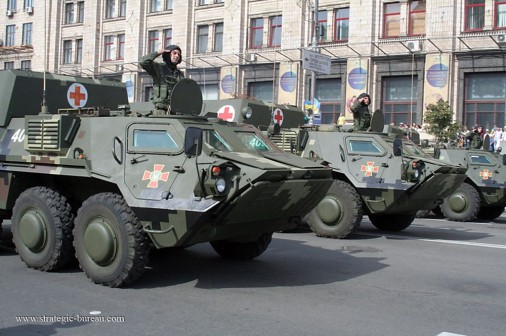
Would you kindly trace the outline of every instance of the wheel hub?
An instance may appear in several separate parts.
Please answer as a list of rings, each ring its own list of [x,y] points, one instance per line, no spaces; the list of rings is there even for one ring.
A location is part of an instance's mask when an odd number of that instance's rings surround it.
[[[341,204],[338,200],[333,197],[326,197],[317,205],[317,211],[318,215],[324,223],[329,224],[335,224],[341,219],[343,210]]]
[[[101,266],[109,265],[114,259],[117,251],[117,239],[116,235],[107,221],[103,217],[92,221],[87,227],[84,234],[84,245],[87,253],[92,260]]]
[[[33,252],[39,252],[45,247],[47,239],[47,224],[45,218],[35,209],[31,209],[24,214],[20,220],[19,225],[19,235],[21,240],[26,247]]]
[[[450,208],[454,211],[456,212],[460,212],[466,209],[468,203],[464,195],[460,194],[455,194],[450,196],[448,200]]]

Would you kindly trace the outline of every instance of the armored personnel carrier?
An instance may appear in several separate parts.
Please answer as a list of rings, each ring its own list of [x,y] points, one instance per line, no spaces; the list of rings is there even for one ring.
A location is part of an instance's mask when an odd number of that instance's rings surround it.
[[[454,148],[437,149],[434,154],[438,159],[467,168],[467,177],[462,185],[446,197],[441,205],[433,211],[440,211],[445,218],[454,221],[470,221],[476,218],[487,220],[494,220],[504,212],[506,204],[506,159],[505,157],[487,150]]]
[[[225,258],[252,259],[262,254],[268,248],[273,232],[292,227],[322,200],[332,183],[331,169],[280,150],[256,128],[250,125],[235,125],[217,119],[201,117],[202,97],[198,84],[189,79],[181,80],[173,89],[172,110],[176,115],[153,117],[145,110],[112,109],[118,104],[127,103],[126,90],[117,83],[65,76],[47,75],[47,114],[34,95],[43,85],[43,74],[23,71],[1,71],[2,94],[0,100],[0,170],[1,182],[0,213],[3,219],[11,218],[13,239],[17,252],[28,267],[46,271],[61,270],[75,255],[87,277],[97,283],[113,287],[128,285],[140,277],[147,263],[149,248],[185,247],[198,243],[210,242],[215,251]]]
[[[367,215],[374,226],[381,230],[401,231],[411,225],[418,210],[433,208],[447,196],[454,192],[466,178],[466,168],[460,167],[429,157],[412,141],[405,139],[403,130],[389,126],[384,126],[382,112],[378,111],[374,113],[372,124],[373,131],[363,132],[352,132],[350,125],[343,126],[327,125],[302,126],[295,128],[284,128],[287,121],[283,106],[271,104],[271,112],[266,116],[272,120],[271,126],[281,120],[277,129],[282,131],[272,137],[277,144],[286,151],[291,151],[307,159],[314,161],[322,161],[332,168],[334,182],[326,196],[309,214],[307,220],[310,227],[318,236],[334,238],[345,238],[355,231],[360,225],[363,215]],[[246,110],[245,106],[251,104],[253,117],[257,112],[255,108],[256,102],[249,103],[247,99],[241,103],[226,101],[205,101],[204,112],[214,113],[223,107],[235,104],[234,110]],[[237,113],[235,122],[249,122],[241,119],[245,114]],[[304,113],[299,109],[299,116],[295,122],[302,122]],[[298,108],[290,106],[291,111]]]

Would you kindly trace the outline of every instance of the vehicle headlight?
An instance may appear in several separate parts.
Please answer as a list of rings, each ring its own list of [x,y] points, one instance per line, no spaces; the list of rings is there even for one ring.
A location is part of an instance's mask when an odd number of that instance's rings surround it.
[[[216,181],[216,190],[220,193],[224,192],[226,188],[226,181],[222,178],[218,178]]]

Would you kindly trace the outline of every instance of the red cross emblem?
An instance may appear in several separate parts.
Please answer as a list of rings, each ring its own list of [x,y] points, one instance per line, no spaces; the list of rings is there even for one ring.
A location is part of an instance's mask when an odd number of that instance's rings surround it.
[[[230,105],[225,105],[218,110],[217,114],[218,118],[229,122],[233,122],[235,118],[235,109]]]
[[[479,173],[480,176],[485,180],[486,180],[492,177],[493,174],[487,169],[485,169]]]
[[[70,105],[74,108],[79,108],[84,106],[87,102],[88,98],[88,94],[86,89],[83,85],[78,83],[73,83],[69,88],[67,92],[67,99]]]
[[[147,186],[149,188],[158,188],[158,182],[161,181],[165,182],[167,181],[169,176],[169,172],[162,172],[164,165],[160,164],[154,164],[154,169],[152,172],[145,170],[144,174],[143,175],[142,180],[150,180],[150,181]]]
[[[378,173],[379,169],[379,166],[374,166],[374,162],[367,161],[367,165],[362,165],[361,167],[361,171],[365,172],[364,176],[372,176],[373,173]]]
[[[283,122],[284,118],[283,113],[281,109],[278,108],[274,110],[273,114],[273,118],[274,122],[280,125],[281,126]]]

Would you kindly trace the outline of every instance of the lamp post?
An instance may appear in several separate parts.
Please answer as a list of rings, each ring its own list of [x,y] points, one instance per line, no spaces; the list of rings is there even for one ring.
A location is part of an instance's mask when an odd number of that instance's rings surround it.
[[[318,0],[314,0],[314,11],[313,30],[312,43],[313,51],[317,52],[317,47],[318,25],[318,7],[319,5]],[[315,96],[316,72],[313,70],[311,73],[311,88],[310,99],[314,110],[315,101],[314,100]]]

